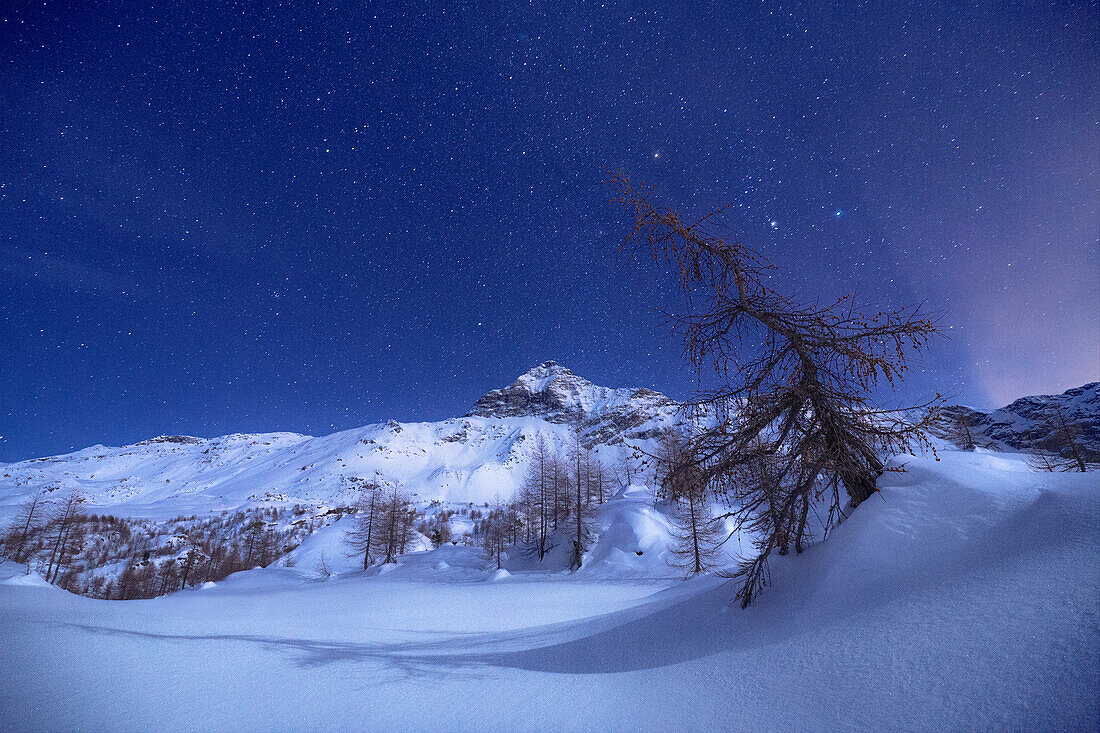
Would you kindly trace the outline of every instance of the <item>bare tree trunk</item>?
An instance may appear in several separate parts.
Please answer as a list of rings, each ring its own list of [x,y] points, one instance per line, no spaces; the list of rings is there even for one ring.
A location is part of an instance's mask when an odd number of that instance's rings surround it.
[[[699,573],[703,570],[698,531],[698,518],[696,512],[694,493],[688,496],[689,502],[689,507],[692,535],[694,559],[694,572]]]
[[[1087,472],[1087,466],[1083,456],[1076,442],[1073,429],[1069,426],[1061,409],[1055,407],[1054,412],[1060,429],[1063,435],[1063,440],[1069,447],[1072,459],[1076,465],[1079,472]]]

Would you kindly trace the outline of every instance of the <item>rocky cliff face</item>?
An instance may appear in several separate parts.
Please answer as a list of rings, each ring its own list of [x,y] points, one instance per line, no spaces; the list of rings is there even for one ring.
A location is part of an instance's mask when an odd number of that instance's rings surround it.
[[[581,423],[586,442],[615,444],[625,439],[647,439],[655,436],[660,429],[675,422],[679,404],[662,394],[646,389],[612,389],[595,385],[555,362],[547,361],[522,374],[512,385],[489,392],[478,400],[466,416],[492,418],[537,417],[550,423],[565,424]]]
[[[586,419],[602,408],[627,402],[633,390],[611,389],[597,386],[555,362],[549,361],[537,366],[522,375],[510,385],[490,392],[478,399],[466,416],[496,418],[538,416],[550,422],[565,423]]]

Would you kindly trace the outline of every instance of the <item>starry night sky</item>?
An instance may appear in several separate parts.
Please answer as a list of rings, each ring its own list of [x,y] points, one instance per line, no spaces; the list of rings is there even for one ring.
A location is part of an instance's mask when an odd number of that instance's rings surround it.
[[[10,3],[0,15],[0,461],[47,455],[95,443],[124,444],[159,434],[286,430],[322,434],[383,419],[430,420],[461,414],[482,394],[548,358],[606,386],[650,386],[679,398],[691,394],[694,380],[654,306],[680,307],[673,280],[653,264],[626,262],[615,250],[630,223],[600,183],[603,164],[656,184],[667,202],[700,214],[727,202],[727,231],[764,252],[782,269],[776,285],[815,301],[849,291],[873,306],[927,302],[948,334],[919,361],[900,398],[941,390],[976,406],[996,406],[1027,393],[1054,392],[1097,378],[1100,367],[1100,13],[1096,4],[984,3],[968,9],[895,3],[806,8],[776,3],[701,4],[695,7],[427,4],[393,8],[358,3]]]

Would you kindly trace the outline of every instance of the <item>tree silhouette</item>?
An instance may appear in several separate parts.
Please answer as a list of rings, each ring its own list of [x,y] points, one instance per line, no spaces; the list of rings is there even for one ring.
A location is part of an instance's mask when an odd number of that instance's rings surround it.
[[[737,575],[745,581],[738,595],[746,606],[765,582],[767,553],[805,535],[809,505],[823,500],[828,506],[827,526],[842,512],[841,489],[853,508],[876,492],[876,479],[886,468],[885,458],[918,444],[929,445],[924,435],[940,397],[902,409],[883,409],[872,398],[881,383],[893,387],[905,373],[911,353],[925,346],[937,328],[916,306],[863,315],[853,308],[851,295],[825,306],[798,302],[767,285],[775,268],[761,255],[740,242],[721,238],[711,223],[715,213],[689,223],[678,212],[655,203],[652,188],[634,184],[622,173],[610,173],[609,183],[617,189],[612,201],[627,206],[635,220],[620,249],[630,258],[642,252],[676,269],[679,287],[690,303],[686,313],[669,316],[683,338],[687,358],[695,370],[713,370],[722,386],[699,396],[692,406],[698,425],[690,443],[691,469],[711,492],[730,501],[742,491],[741,468],[760,461],[770,462],[773,486],[757,486],[751,495],[770,495],[776,516],[771,536],[756,558],[746,561]],[[747,516],[734,510],[731,514],[743,523]]]

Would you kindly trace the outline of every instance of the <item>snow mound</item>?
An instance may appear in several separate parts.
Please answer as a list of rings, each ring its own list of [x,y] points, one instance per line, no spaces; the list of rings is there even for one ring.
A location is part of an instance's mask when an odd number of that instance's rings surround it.
[[[49,583],[38,573],[33,572],[22,574],[15,574],[0,580],[0,584],[12,586],[47,588],[60,591],[61,589]]]

